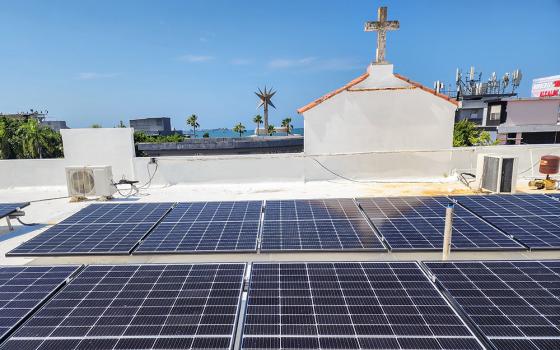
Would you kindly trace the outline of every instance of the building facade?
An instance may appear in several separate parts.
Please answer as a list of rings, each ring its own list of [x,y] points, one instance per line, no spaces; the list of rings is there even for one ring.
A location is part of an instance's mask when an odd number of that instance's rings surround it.
[[[129,120],[130,126],[132,128],[136,131],[140,131],[145,133],[148,135],[170,135],[177,132],[172,130],[170,118],[166,117],[152,117],[150,118],[145,118],[133,119]]]

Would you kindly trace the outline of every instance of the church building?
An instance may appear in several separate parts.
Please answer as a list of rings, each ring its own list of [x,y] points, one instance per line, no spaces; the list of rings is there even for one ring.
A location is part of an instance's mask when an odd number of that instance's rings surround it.
[[[388,151],[425,150],[447,149],[452,147],[452,139],[455,113],[457,106],[457,101],[435,91],[394,72],[393,65],[385,61],[385,51],[386,31],[399,29],[399,21],[387,21],[387,7],[381,7],[378,11],[378,21],[366,23],[365,31],[377,31],[378,38],[376,60],[367,67],[366,73],[358,77],[339,89],[331,92],[299,109],[298,113],[303,114],[305,133],[304,150],[306,154],[312,155]]]

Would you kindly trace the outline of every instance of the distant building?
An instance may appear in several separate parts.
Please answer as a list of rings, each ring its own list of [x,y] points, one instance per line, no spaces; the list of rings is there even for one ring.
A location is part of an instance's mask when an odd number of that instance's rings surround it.
[[[560,97],[550,97],[546,98],[529,98],[511,99],[503,100],[506,104],[504,116],[504,122],[497,126],[498,137],[503,143],[510,144],[551,144],[560,143]]]
[[[460,97],[458,107],[455,116],[455,122],[456,122],[466,119],[474,123],[481,128],[489,132],[494,137],[496,137],[498,124],[499,125],[505,121],[505,110],[506,102],[504,100],[517,95],[509,93],[507,94],[495,94],[469,95]]]
[[[43,122],[45,119],[48,112],[46,113],[35,111],[31,109],[29,112],[23,112],[7,114],[0,113],[0,117],[10,118],[15,119],[24,119],[22,120],[35,119],[39,121],[39,122]]]
[[[48,120],[43,120],[41,123],[41,124],[49,127],[55,131],[60,132],[61,129],[69,129],[69,128],[66,123],[66,121]]]
[[[177,133],[182,134],[182,131],[178,131],[172,130],[170,118],[166,117],[153,117],[151,118],[145,118],[133,119],[129,120],[130,126],[132,128],[136,131],[141,131],[149,135],[169,135]]]

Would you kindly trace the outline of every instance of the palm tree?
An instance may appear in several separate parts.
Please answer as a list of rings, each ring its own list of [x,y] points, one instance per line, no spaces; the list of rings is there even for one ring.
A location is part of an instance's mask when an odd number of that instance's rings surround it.
[[[257,115],[253,118],[253,122],[256,123],[257,127],[257,129],[256,127],[257,133],[255,134],[259,135],[260,125],[261,124],[263,123],[263,120],[261,115]]]
[[[197,138],[196,137],[196,129],[200,126],[198,122],[198,117],[194,114],[191,115],[191,116],[187,118],[187,125],[191,126],[193,130],[193,137]]]
[[[269,124],[268,127],[267,131],[269,136],[272,136],[275,132],[276,134],[275,126],[271,124]]]
[[[23,153],[25,157],[32,158],[42,158],[42,146],[46,145],[45,133],[42,132],[42,128],[38,121],[34,118],[30,118],[29,120],[21,125],[18,130],[20,132],[22,139],[22,143]]]
[[[286,131],[288,135],[290,134],[292,127],[290,124],[292,120],[290,117],[288,117],[284,119],[283,118],[281,126],[286,128]]]
[[[240,122],[234,126],[233,131],[239,133],[239,137],[242,137],[242,134],[246,132],[246,127]]]

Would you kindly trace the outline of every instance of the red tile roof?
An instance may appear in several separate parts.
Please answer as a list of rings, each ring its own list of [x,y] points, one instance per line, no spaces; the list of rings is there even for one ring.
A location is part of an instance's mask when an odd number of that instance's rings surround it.
[[[311,109],[325,101],[344,91],[351,90],[349,89],[363,81],[370,76],[368,72],[355,79],[350,82],[344,86],[327,94],[304,106],[298,109],[297,112],[301,114]],[[418,88],[442,98],[451,103],[458,106],[458,102],[450,97],[440,93],[436,93],[435,90],[429,88],[419,83],[413,81],[399,74],[394,73],[394,76],[410,84],[415,88]],[[389,90],[400,90],[404,88],[395,88],[389,87],[387,88],[383,88],[356,90],[354,91],[366,91]]]

